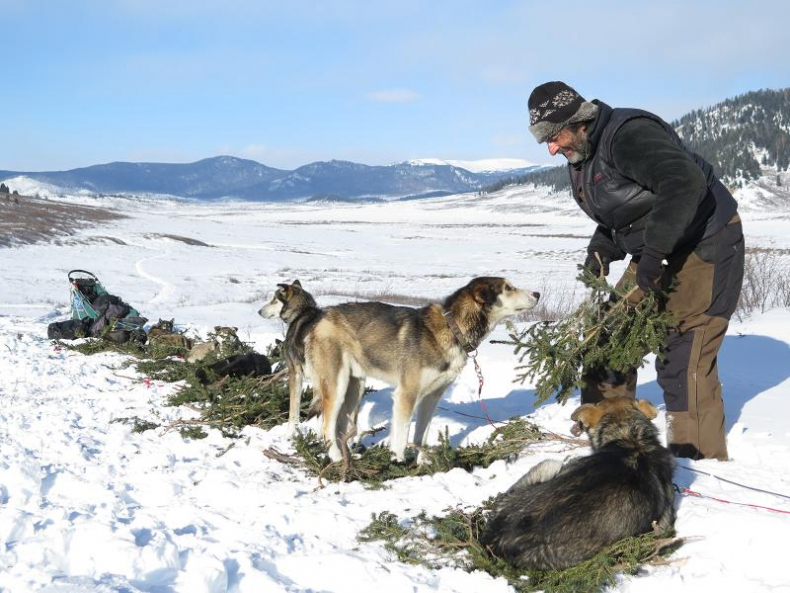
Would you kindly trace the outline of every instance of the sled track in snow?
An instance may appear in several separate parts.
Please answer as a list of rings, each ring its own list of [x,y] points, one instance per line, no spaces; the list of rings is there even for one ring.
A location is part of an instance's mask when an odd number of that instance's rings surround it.
[[[143,278],[161,286],[162,287],[157,293],[149,302],[151,304],[164,302],[175,290],[174,284],[168,282],[158,277],[148,273],[143,268],[143,263],[156,259],[160,259],[164,256],[158,255],[138,260],[135,264],[135,268],[138,275]]]

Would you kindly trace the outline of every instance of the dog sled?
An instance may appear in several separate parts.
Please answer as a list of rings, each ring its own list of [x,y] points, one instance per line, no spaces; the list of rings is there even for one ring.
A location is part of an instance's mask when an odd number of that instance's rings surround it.
[[[141,317],[138,311],[120,298],[109,293],[94,273],[78,269],[68,272],[70,297],[71,319],[66,321],[53,323],[48,326],[48,338],[53,339],[74,339],[84,337],[100,337],[118,343],[124,343],[132,339],[143,344],[147,338],[143,328],[148,318]]]

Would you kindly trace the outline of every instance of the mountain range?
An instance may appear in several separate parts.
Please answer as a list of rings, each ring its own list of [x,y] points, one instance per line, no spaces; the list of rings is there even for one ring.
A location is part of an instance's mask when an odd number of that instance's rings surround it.
[[[14,190],[14,178],[25,177],[27,182],[51,185],[60,193],[85,192],[96,194],[162,194],[200,200],[228,198],[261,201],[311,200],[345,201],[407,199],[480,191],[487,193],[512,185],[529,183],[548,186],[557,191],[565,191],[569,185],[566,167],[543,166],[516,159],[487,159],[476,161],[422,159],[382,166],[374,166],[339,160],[314,162],[292,170],[273,168],[254,161],[228,156],[219,156],[185,164],[115,162],[64,171],[36,172],[0,171],[0,178]],[[695,110],[671,123],[690,148],[706,158],[723,181],[734,189],[769,178],[776,187],[787,185],[786,173],[790,167],[790,89],[752,91],[706,108]]]
[[[384,166],[372,166],[346,161],[334,160],[310,163],[294,170],[272,168],[254,161],[228,156],[219,156],[185,164],[115,162],[64,171],[37,172],[0,171],[0,179],[12,180],[6,183],[13,189],[13,178],[21,176],[71,192],[84,191],[96,194],[162,194],[204,200],[231,198],[260,201],[278,201],[298,199],[344,200],[355,199],[383,199],[425,197],[475,191],[506,176],[521,175],[540,169],[540,165],[514,159],[477,161],[443,161],[436,159],[418,160]],[[466,163],[475,172],[457,165]]]

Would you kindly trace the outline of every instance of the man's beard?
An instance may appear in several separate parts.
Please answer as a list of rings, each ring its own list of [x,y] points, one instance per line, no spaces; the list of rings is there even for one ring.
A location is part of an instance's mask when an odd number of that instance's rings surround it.
[[[569,147],[573,152],[570,157],[565,156],[570,164],[577,164],[583,162],[590,156],[591,148],[586,130],[584,129],[579,129]]]

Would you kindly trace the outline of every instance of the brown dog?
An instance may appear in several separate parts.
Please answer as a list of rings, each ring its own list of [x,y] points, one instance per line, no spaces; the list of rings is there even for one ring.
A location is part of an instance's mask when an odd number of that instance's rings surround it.
[[[541,295],[516,288],[504,278],[480,277],[473,280],[439,303],[418,309],[375,302],[350,303],[319,309],[312,305],[302,310],[299,331],[287,330],[296,339],[294,347],[303,348],[302,360],[305,374],[311,379],[316,400],[323,416],[323,435],[329,447],[330,458],[336,461],[342,458],[342,440],[354,422],[367,377],[373,377],[395,386],[390,438],[390,446],[397,460],[403,461],[412,416],[416,413],[415,443],[423,446],[427,439],[429,425],[441,396],[462,370],[468,359],[467,353],[475,349],[502,318],[533,308]],[[260,310],[263,317],[283,316],[290,299],[305,292],[295,285],[281,285],[273,301]]]

